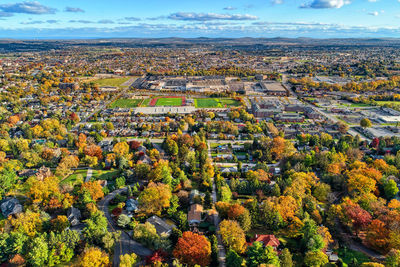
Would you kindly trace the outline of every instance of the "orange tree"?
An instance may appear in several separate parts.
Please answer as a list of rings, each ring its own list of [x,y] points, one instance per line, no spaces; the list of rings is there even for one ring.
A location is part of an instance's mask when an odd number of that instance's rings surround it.
[[[208,266],[210,262],[211,248],[210,242],[202,235],[197,234],[189,231],[182,233],[182,237],[179,238],[176,246],[173,252],[174,257],[176,257],[181,263],[186,264],[190,266],[198,265],[203,266]]]

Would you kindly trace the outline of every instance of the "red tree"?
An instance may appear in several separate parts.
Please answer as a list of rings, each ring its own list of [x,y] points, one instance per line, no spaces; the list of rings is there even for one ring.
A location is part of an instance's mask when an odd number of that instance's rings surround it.
[[[160,263],[165,261],[167,256],[167,253],[159,249],[159,250],[154,251],[151,255],[146,257],[146,264],[152,264],[157,262],[161,262]]]
[[[365,227],[370,223],[372,218],[369,212],[361,208],[358,204],[353,204],[355,205],[349,205],[345,207],[345,212],[347,216],[351,219],[352,223],[358,237],[359,230]]]

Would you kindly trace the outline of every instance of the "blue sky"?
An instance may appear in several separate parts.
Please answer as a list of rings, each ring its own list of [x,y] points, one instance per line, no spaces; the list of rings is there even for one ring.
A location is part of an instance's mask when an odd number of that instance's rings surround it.
[[[132,37],[266,37],[314,37],[319,38],[342,37],[400,37],[400,0],[256,0],[252,1],[238,0],[186,0],[182,1],[174,0],[51,0],[27,1],[20,1],[0,0],[0,38],[91,38]]]

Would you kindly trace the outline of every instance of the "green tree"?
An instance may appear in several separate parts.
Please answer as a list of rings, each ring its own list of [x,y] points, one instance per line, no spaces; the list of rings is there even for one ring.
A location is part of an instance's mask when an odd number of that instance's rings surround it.
[[[116,188],[120,188],[125,187],[125,183],[126,183],[125,177],[119,177],[117,178],[116,179],[115,184]]]
[[[27,261],[33,266],[39,266],[37,267],[45,266],[48,260],[49,254],[49,250],[45,234],[44,234],[35,238],[30,242],[29,251],[27,255]]]
[[[98,244],[98,245],[102,244],[102,239],[104,235],[108,232],[107,229],[107,220],[103,213],[99,211],[96,212],[96,213],[92,215],[89,219],[85,220],[86,225],[82,232],[84,239],[89,243],[94,244]]]
[[[292,267],[293,265],[292,256],[289,250],[290,249],[284,248],[279,256],[280,261],[281,265],[281,266],[286,267]]]
[[[248,253],[247,251],[248,258],[247,262],[249,267],[257,267],[261,264],[265,264],[267,265],[269,264],[273,266],[278,267],[280,266],[280,263],[279,258],[275,250],[271,246],[267,246],[264,248],[262,243],[260,242],[254,242],[253,245],[248,248]]]
[[[224,202],[228,202],[230,201],[232,197],[232,193],[229,187],[230,186],[224,185],[226,186],[222,186],[220,191],[219,194],[220,198],[219,200]]]
[[[372,125],[371,121],[367,118],[363,118],[362,120],[361,118],[360,125],[360,126],[364,128],[368,128],[372,126]]]
[[[243,258],[236,252],[233,250],[229,250],[226,256],[226,265],[232,267],[241,267],[245,265],[244,262],[245,262]]]
[[[395,197],[399,191],[399,189],[395,181],[390,179],[384,183],[384,190],[386,198],[391,199]]]
[[[304,258],[304,264],[309,267],[318,267],[323,266],[329,262],[328,257],[326,254],[321,251],[310,251],[308,252],[307,252]]]
[[[121,233],[120,231],[115,231],[113,232],[107,232],[102,238],[103,247],[110,253],[112,253],[115,245],[116,241],[119,240]]]
[[[129,224],[131,220],[130,217],[129,218],[126,214],[122,214],[118,217],[117,224],[118,226],[124,228]]]
[[[8,193],[17,182],[18,178],[14,170],[3,169],[0,173],[0,200]]]
[[[138,256],[134,253],[130,254],[128,254],[120,255],[120,267],[131,267],[135,266],[138,261]]]
[[[393,249],[386,255],[385,264],[388,267],[396,267],[400,266],[400,250],[394,249]]]
[[[322,236],[318,234],[318,228],[314,220],[309,219],[305,222],[303,227],[301,231],[303,233],[303,237],[301,241],[302,247],[304,251],[318,251],[325,247],[324,241]]]

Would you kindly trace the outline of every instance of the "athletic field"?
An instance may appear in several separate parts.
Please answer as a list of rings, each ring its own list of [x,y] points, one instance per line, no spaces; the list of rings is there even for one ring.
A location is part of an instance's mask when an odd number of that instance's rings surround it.
[[[185,105],[185,97],[163,96],[165,97],[156,97],[151,99],[148,105],[149,106],[181,106]]]
[[[181,106],[182,104],[182,98],[159,98],[156,103],[156,106]]]

